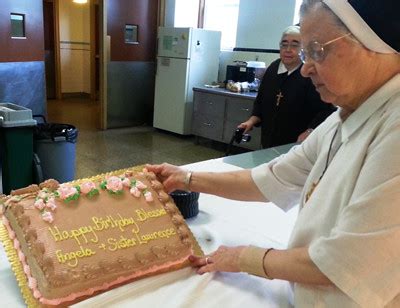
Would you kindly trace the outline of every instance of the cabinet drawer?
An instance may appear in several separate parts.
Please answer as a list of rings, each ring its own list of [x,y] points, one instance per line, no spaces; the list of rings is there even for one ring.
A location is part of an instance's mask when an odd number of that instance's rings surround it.
[[[242,142],[238,144],[234,142],[233,145],[253,150],[256,150],[261,149],[261,131],[260,127],[254,127],[249,133],[252,139],[248,142]],[[230,121],[226,120],[224,124],[223,141],[225,143],[229,143],[237,127],[242,121]]]
[[[240,123],[246,121],[251,115],[253,108],[254,101],[246,99],[232,98],[228,98],[226,104],[226,119],[230,120],[231,121],[240,121]]]
[[[192,134],[219,141],[222,141],[223,127],[223,119],[199,113],[194,113],[193,115]]]
[[[194,92],[194,113],[200,113],[210,115],[223,118],[224,117],[225,103],[225,97],[218,95],[198,92]]]

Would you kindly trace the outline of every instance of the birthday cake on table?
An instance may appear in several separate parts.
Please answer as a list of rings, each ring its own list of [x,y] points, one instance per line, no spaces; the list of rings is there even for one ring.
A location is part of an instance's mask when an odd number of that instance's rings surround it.
[[[49,180],[43,183],[14,191],[8,196],[0,197],[2,223],[0,236],[26,302],[29,306],[39,303],[46,305],[64,305],[84,299],[109,289],[136,279],[181,268],[188,265],[187,258],[195,249],[198,254],[200,249],[179,211],[154,174],[145,170],[139,172],[129,169],[124,171],[69,183],[61,184],[54,180]]]

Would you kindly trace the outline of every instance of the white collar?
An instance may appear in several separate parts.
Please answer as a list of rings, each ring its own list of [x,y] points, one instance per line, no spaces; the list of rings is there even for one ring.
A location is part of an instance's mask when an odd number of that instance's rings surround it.
[[[301,63],[293,69],[289,71],[287,69],[284,64],[280,61],[278,69],[277,74],[282,74],[287,72],[288,74],[288,76],[296,70],[301,66]]]

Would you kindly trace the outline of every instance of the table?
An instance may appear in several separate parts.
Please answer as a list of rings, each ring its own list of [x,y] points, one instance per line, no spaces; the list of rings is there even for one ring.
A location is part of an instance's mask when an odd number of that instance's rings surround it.
[[[234,155],[223,158],[224,163],[230,164],[246,169],[252,168],[259,165],[269,161],[289,151],[296,143],[289,144],[278,146],[256,151],[249,152],[241,154]]]
[[[251,307],[290,307],[290,288],[287,282],[276,280],[272,281],[242,273],[218,273],[199,275],[191,268],[186,268],[178,271],[147,278],[140,280],[99,295],[74,305],[74,307],[161,307],[165,308],[186,307]],[[198,216],[187,220],[188,224],[203,250],[206,254],[212,252],[220,245],[226,245],[230,246],[251,244],[266,247],[285,248],[288,241],[290,233],[297,215],[297,208],[286,213],[270,203],[234,201],[206,194],[200,194],[199,204],[200,212]],[[23,307],[24,303],[19,291],[16,281],[5,256],[3,247],[0,251],[0,300],[4,306],[15,307]],[[221,158],[188,165],[187,168],[194,171],[225,171],[240,170],[241,167],[226,163],[226,159]]]

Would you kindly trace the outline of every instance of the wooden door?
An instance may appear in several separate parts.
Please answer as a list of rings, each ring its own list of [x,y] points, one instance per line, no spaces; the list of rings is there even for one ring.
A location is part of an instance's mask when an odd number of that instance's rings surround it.
[[[108,70],[107,77],[107,127],[111,128],[152,124],[154,104],[154,93],[156,58],[156,50],[159,4],[159,0],[115,0],[106,2],[107,22],[107,32],[109,43],[109,61],[106,66]]]

